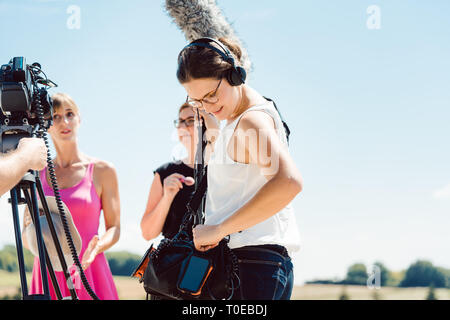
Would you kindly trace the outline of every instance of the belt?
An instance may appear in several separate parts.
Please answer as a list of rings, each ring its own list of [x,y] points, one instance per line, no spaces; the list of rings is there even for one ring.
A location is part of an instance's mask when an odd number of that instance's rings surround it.
[[[288,250],[284,247],[285,246],[268,244],[268,245],[247,246],[242,247],[233,249],[232,251],[251,251],[273,253],[279,255],[284,258],[289,258]]]

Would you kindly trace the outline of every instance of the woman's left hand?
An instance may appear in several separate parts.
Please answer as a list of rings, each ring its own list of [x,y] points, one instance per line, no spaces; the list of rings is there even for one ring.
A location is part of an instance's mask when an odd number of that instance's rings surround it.
[[[207,251],[217,246],[223,237],[219,229],[218,225],[198,225],[193,228],[193,239],[195,247],[198,251]]]
[[[98,253],[97,246],[99,239],[98,235],[95,235],[90,241],[88,246],[83,255],[82,262],[81,262],[83,270],[86,270],[95,259],[95,258]]]

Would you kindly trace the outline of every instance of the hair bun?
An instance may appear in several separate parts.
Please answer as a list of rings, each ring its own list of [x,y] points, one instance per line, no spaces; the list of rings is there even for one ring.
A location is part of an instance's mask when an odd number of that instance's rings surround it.
[[[237,65],[241,65],[242,51],[241,47],[234,41],[228,38],[222,37],[218,39],[222,44],[226,46],[236,59]]]

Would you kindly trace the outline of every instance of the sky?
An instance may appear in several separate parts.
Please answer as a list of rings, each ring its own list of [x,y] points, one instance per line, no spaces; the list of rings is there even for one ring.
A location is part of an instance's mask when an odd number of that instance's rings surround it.
[[[376,260],[395,271],[403,270],[418,259],[426,259],[439,266],[450,268],[450,147],[450,89],[450,1],[363,0],[253,1],[217,0],[218,4],[249,52],[253,67],[247,83],[264,95],[274,100],[291,129],[290,152],[304,178],[304,189],[292,202],[302,240],[302,249],[293,255],[296,284],[314,279],[342,279],[351,264],[361,262],[369,268]],[[82,121],[79,136],[80,149],[86,154],[112,162],[118,171],[121,205],[121,239],[111,250],[125,250],[142,255],[149,245],[140,235],[139,223],[144,211],[155,168],[179,155],[180,147],[172,124],[186,95],[175,76],[177,55],[186,43],[184,36],[164,10],[164,1],[48,0],[0,0],[0,64],[6,64],[14,56],[24,56],[29,64],[38,60],[45,72],[59,87],[49,92],[66,92],[72,96],[80,108]],[[5,194],[0,200],[0,246],[15,242],[10,210]],[[72,6],[79,10],[79,20],[74,20]]]

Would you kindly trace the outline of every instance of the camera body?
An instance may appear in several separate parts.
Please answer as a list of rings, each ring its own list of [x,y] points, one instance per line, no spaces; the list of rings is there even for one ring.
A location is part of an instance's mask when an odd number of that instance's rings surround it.
[[[38,99],[43,109],[44,119],[51,119],[52,113],[52,102],[45,87],[38,87],[38,83],[49,86],[55,85],[51,81],[43,78],[38,74],[42,72],[38,63],[35,63],[31,66],[27,65],[24,57],[13,57],[9,63],[1,66],[0,73],[0,109],[2,112],[0,118],[3,113],[3,118],[8,118],[10,123],[16,122],[16,120],[22,121],[25,117],[30,125],[38,123],[36,99]]]
[[[9,63],[1,66],[0,71],[0,152],[4,153],[9,151],[15,149],[21,137],[41,136],[44,130],[48,129],[52,125],[53,108],[52,101],[49,95],[46,87],[55,87],[56,85],[46,77],[39,63],[33,63],[31,66],[27,65],[24,57],[13,57]]]
[[[0,93],[0,107],[4,113],[25,112],[30,111],[32,94],[31,90],[32,86],[31,82],[32,78],[30,72],[27,68],[23,57],[15,57],[7,64],[1,66],[0,75],[0,82],[1,86]]]

